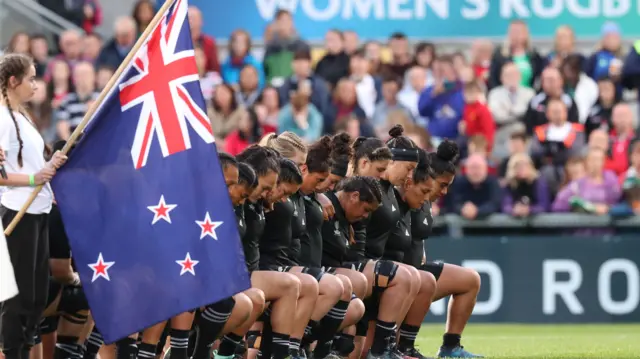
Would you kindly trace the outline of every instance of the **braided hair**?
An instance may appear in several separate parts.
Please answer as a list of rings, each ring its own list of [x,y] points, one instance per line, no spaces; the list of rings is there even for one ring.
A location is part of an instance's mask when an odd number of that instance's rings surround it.
[[[284,157],[290,159],[295,157],[297,153],[302,152],[305,156],[308,150],[301,138],[294,133],[289,131],[285,131],[279,135],[272,133],[268,134],[261,139],[259,143],[260,146],[271,148],[275,150]]]
[[[11,105],[8,95],[8,91],[10,79],[13,77],[21,83],[27,75],[28,72],[31,66],[33,66],[33,61],[28,56],[20,54],[6,54],[0,60],[0,92],[13,122],[16,130],[16,135],[19,145],[17,157],[18,164],[21,168],[23,165],[23,151],[24,143],[21,134],[20,129],[14,114],[14,110]],[[15,109],[19,111],[22,109]]]
[[[450,140],[445,140],[440,144],[435,152],[430,153],[428,154],[431,169],[434,177],[437,177],[445,174],[454,175],[456,174],[456,169],[455,162],[460,154],[459,149],[456,143]]]
[[[358,176],[357,175],[346,178],[340,183],[336,189],[336,191],[340,191],[348,193],[358,192],[360,201],[368,203],[382,203],[382,192],[383,192],[378,180],[372,177]]]

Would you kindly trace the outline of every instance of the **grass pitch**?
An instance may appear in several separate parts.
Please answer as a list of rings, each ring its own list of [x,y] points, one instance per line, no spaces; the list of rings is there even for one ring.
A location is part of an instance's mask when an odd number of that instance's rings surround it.
[[[598,358],[607,359],[630,358],[640,358],[640,324],[634,325],[625,324],[605,325],[592,325],[588,324],[572,325],[514,325],[488,324],[470,324],[465,330],[461,343],[472,353],[481,354],[488,358],[502,358],[523,359],[527,358],[570,359],[585,359]],[[441,344],[444,325],[430,325],[423,325],[416,343],[421,352],[425,355],[434,355]]]

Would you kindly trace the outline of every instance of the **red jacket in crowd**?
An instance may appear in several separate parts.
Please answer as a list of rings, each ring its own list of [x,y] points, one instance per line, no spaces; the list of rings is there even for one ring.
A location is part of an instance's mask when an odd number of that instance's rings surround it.
[[[490,72],[490,63],[488,62],[485,64],[473,64],[472,67],[474,71],[474,73],[477,79],[481,80],[485,85],[488,81],[489,76]]]
[[[463,118],[465,125],[465,134],[467,137],[471,137],[475,135],[483,135],[487,141],[488,147],[488,151],[490,152],[492,148],[496,129],[495,123],[488,107],[484,104],[478,101],[477,102],[465,104]]]
[[[605,164],[605,169],[613,171],[618,176],[626,172],[629,167],[628,148],[629,150],[630,143],[633,138],[633,133],[626,136],[617,136],[614,129],[611,131],[610,150],[610,155],[606,157]]]
[[[217,47],[215,40],[210,36],[203,34],[195,41],[194,46],[199,47],[203,50],[206,60],[205,68],[207,72],[215,72],[220,73],[220,63],[219,63]]]

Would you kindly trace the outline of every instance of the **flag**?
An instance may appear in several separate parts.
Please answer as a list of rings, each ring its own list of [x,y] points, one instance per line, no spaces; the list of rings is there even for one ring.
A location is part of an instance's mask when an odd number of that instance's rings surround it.
[[[71,153],[67,162],[58,172],[52,184],[70,242],[73,255],[94,319],[106,342],[112,342],[183,312],[229,297],[250,287],[234,213],[218,158],[210,123],[205,111],[187,18],[187,0],[175,0],[139,50],[90,120],[81,139]]]
[[[6,239],[4,235],[4,229],[0,221],[0,229],[3,233],[0,233],[0,303],[9,299],[18,294],[18,288],[15,279],[14,272],[7,246]]]

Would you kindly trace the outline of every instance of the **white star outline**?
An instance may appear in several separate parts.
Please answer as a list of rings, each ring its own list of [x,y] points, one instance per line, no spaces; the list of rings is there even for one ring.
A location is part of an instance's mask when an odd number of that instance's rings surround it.
[[[176,260],[176,263],[180,265],[182,267],[181,269],[180,276],[181,276],[187,273],[191,273],[194,277],[196,275],[194,270],[195,266],[199,263],[199,261],[193,260],[191,259],[190,254],[188,251],[184,260]]]
[[[223,221],[211,221],[210,217],[209,212],[206,212],[204,221],[200,221],[196,220],[195,222],[199,225],[201,229],[201,233],[200,238],[201,240],[207,236],[209,236],[215,240],[218,240],[216,229],[223,225]],[[206,228],[210,226],[212,228]]]
[[[104,262],[103,255],[100,251],[97,262],[87,265],[93,270],[93,274],[91,282],[95,282],[99,278],[103,278],[110,282],[110,278],[108,272],[108,271],[115,263],[114,261],[108,262]],[[101,265],[105,267],[102,271],[97,269],[96,267]]]
[[[158,205],[146,206],[150,211],[154,213],[154,217],[152,221],[152,225],[162,219],[171,224],[170,212],[177,207],[177,204],[167,204],[165,200],[164,195],[161,195]],[[160,213],[163,208],[165,213]]]

